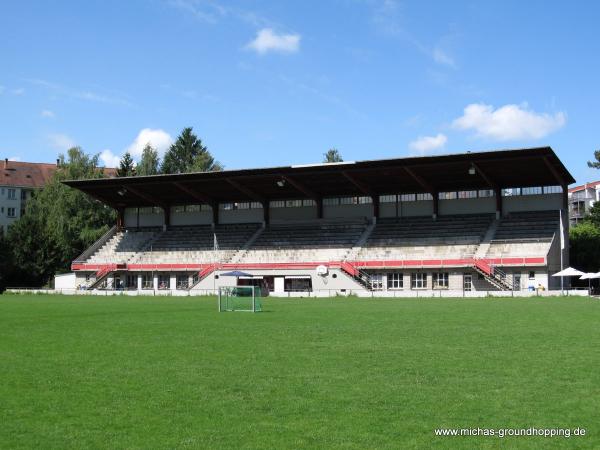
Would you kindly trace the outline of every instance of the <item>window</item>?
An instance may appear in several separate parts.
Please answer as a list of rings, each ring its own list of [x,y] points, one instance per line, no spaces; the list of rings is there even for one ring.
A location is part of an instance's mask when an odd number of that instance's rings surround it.
[[[327,198],[323,199],[323,205],[330,206],[336,206],[340,204],[340,199],[338,198]]]
[[[163,290],[170,289],[170,278],[169,274],[159,274],[158,277],[158,288],[159,290]]]
[[[186,212],[191,213],[200,212],[201,208],[201,206],[199,205],[186,205],[185,210]]]
[[[427,287],[427,274],[422,272],[417,272],[419,273],[412,273],[411,276],[411,288],[414,289],[426,289]]]
[[[14,207],[11,207],[7,208],[7,216],[10,217],[15,217],[16,215],[16,209]]]
[[[221,203],[220,205],[220,209],[223,210],[233,210],[234,208],[234,207],[233,203]]]
[[[5,193],[5,188],[2,188],[1,191],[1,192],[2,197]]]
[[[478,196],[481,198],[492,197],[494,196],[494,191],[492,190],[479,190],[478,192]]]
[[[202,210],[200,211],[212,211],[212,207],[210,205],[206,204],[202,204],[200,209]]]
[[[22,189],[21,192],[21,198],[22,200],[26,200],[27,198],[27,191]]]
[[[185,212],[185,206],[175,206],[174,208],[174,212],[177,213],[181,213]]]
[[[162,210],[162,208],[158,207],[153,207],[152,209],[152,213],[155,214],[161,214]]]
[[[530,271],[528,275],[529,280],[534,280],[535,278],[535,271]]]
[[[187,290],[188,288],[189,282],[189,278],[187,275],[183,274],[178,274],[177,277],[176,281],[177,283],[176,288],[179,290]]]
[[[347,205],[356,204],[357,202],[357,201],[356,197],[342,197],[339,199],[341,205]]]
[[[383,288],[383,278],[382,274],[372,274],[370,278],[372,290],[382,290]]]
[[[472,198],[476,198],[477,196],[477,191],[475,190],[471,191],[459,191],[458,194],[458,198],[463,199]]]
[[[395,203],[397,200],[397,196],[395,195],[383,195],[381,196],[380,197],[380,203]]]
[[[142,276],[142,289],[153,289],[153,278],[152,273],[143,273]]]
[[[234,206],[235,209],[250,209],[250,203],[248,202],[241,202],[239,203],[235,203]]]
[[[402,289],[403,287],[403,274],[398,272],[394,272],[392,273],[388,273],[387,276],[387,289]]]
[[[273,208],[280,208],[285,207],[285,201],[278,200],[280,201],[271,201],[270,203],[270,207]]]
[[[402,202],[406,202],[415,201],[415,194],[403,194],[399,197]]]
[[[429,200],[433,200],[433,198],[431,194],[429,193],[419,193],[421,194],[417,194],[417,201]]]
[[[439,199],[444,200],[456,199],[457,197],[457,192],[440,192],[439,195]]]
[[[316,202],[314,200],[310,199],[306,200],[303,200],[302,202],[302,206],[316,206]]]
[[[137,275],[133,274],[135,275],[127,275],[126,280],[126,288],[131,289],[135,289],[137,286]]]
[[[302,205],[302,200],[286,200],[285,205],[287,207],[301,207]]]
[[[503,189],[502,192],[502,196],[516,196],[520,195],[520,191],[521,192],[520,188],[511,188],[509,189]]]
[[[259,202],[251,202],[250,204],[250,208],[253,209],[262,209],[262,204]]]
[[[449,277],[447,272],[443,272],[445,273],[434,273],[433,276],[433,288],[436,289],[444,289],[449,287]]]
[[[372,201],[371,197],[367,196],[360,196],[362,197],[358,197],[358,204],[371,204],[372,202]]]
[[[8,192],[8,199],[16,199],[16,190],[14,189],[10,189],[9,187]]]
[[[140,208],[139,209],[139,214],[151,214],[152,212],[152,208],[150,207],[142,207]]]
[[[537,195],[542,194],[542,187],[529,187],[525,188],[522,188],[522,195]]]
[[[562,187],[560,186],[547,186],[543,188],[544,192],[544,193],[548,194],[555,193],[562,193]]]
[[[472,275],[470,274],[464,274],[463,279],[463,287],[464,291],[471,291],[473,287],[472,280]]]

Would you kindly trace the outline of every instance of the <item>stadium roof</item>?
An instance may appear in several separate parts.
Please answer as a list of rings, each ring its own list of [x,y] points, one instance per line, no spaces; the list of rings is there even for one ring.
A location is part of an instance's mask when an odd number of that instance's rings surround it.
[[[205,203],[256,201],[262,202],[270,200],[394,194],[522,187],[565,185],[575,183],[574,179],[550,147],[466,153],[437,156],[428,156],[323,164],[319,164],[181,174],[65,181],[67,185],[78,189],[114,207],[141,206],[158,206]]]

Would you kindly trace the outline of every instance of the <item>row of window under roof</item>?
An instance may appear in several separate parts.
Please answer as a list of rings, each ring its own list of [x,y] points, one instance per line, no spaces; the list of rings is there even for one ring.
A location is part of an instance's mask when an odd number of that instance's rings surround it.
[[[559,186],[548,186],[544,187],[535,187],[503,189],[501,196],[505,197],[527,195],[535,195],[561,193],[563,189]],[[445,200],[483,198],[489,198],[495,195],[493,190],[473,190],[465,191],[439,192],[439,200]],[[384,195],[379,196],[381,203],[411,202],[432,200],[432,195],[428,193],[414,193],[410,194]],[[368,196],[346,196],[342,197],[323,198],[323,205],[328,206],[372,204],[372,199]],[[291,200],[274,200],[269,203],[270,208],[316,207],[316,202],[311,199],[293,199]],[[228,202],[219,204],[219,210],[231,210],[262,209],[262,204],[258,202]],[[175,213],[210,211],[211,207],[205,203],[201,205],[181,205],[173,207]],[[140,207],[138,211],[142,214],[161,213],[161,207]]]

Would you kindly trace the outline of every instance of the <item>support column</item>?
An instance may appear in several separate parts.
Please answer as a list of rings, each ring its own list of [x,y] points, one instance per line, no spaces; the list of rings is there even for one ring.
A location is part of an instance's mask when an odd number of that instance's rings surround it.
[[[373,223],[377,223],[378,218],[379,220],[380,212],[380,199],[379,195],[373,195],[371,197],[373,205]]]
[[[143,287],[142,284],[142,274],[140,271],[137,275],[137,290],[140,291],[141,291]]]
[[[165,229],[169,227],[170,225],[170,216],[171,210],[170,206],[163,206],[162,208],[164,212],[164,225]]]
[[[561,212],[562,219],[562,223],[564,231],[564,249],[561,249],[562,261],[564,267],[561,267],[561,271],[565,267],[570,267],[569,230],[570,226],[569,213],[568,185],[564,184],[561,185],[562,191],[562,214]],[[570,281],[571,281],[569,277],[564,277],[564,287],[569,288],[570,286]]]
[[[316,201],[317,209],[317,217],[318,219],[322,219],[323,217],[323,200],[322,198],[318,198],[314,201]]]
[[[173,291],[177,289],[177,275],[174,271],[169,274],[170,278],[170,290]]]
[[[436,191],[435,191],[431,194],[433,198],[433,213],[432,217],[435,221],[436,220],[438,216],[439,206],[439,193]]]
[[[153,272],[153,288],[155,291],[158,290],[158,274],[157,272]]]
[[[212,222],[213,228],[217,225],[219,224],[219,204],[217,203],[213,203],[209,206],[211,206],[212,214]]]
[[[125,225],[124,220],[125,208],[121,207],[117,209],[117,221],[116,225],[118,230],[122,230],[123,229]]]
[[[268,226],[270,222],[270,202],[267,200],[262,202],[263,210],[263,221],[265,226]]]
[[[497,187],[494,191],[495,198],[496,204],[496,218],[499,219],[501,218],[503,214],[502,195],[502,189],[498,188]]]

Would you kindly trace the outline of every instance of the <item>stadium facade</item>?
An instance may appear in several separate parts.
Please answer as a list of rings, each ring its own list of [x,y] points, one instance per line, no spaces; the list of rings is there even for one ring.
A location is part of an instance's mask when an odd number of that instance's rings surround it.
[[[187,291],[191,293],[208,292],[225,285],[258,285],[276,295],[337,294],[385,294],[486,291],[525,291],[533,289],[560,289],[560,280],[549,275],[568,263],[568,185],[575,181],[550,147],[446,155],[185,174],[70,181],[65,183],[84,192],[118,211],[117,225],[73,262],[78,288],[90,290]],[[236,270],[238,276],[226,276]]]

